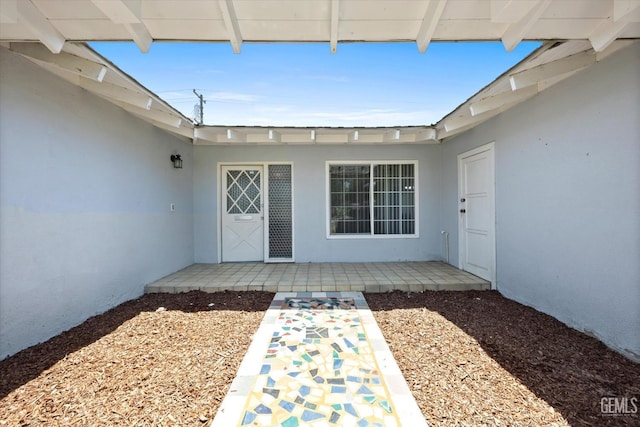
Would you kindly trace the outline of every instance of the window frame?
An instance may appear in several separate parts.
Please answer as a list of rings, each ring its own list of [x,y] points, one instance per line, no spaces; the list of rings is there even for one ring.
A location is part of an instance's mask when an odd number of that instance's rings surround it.
[[[419,169],[417,160],[329,160],[325,162],[325,200],[326,208],[325,212],[326,222],[326,238],[339,240],[350,239],[412,239],[419,238]],[[331,234],[331,180],[330,167],[336,165],[368,165],[370,169],[370,182],[373,183],[373,174],[374,166],[379,165],[402,165],[405,164],[411,164],[414,168],[414,234],[374,234],[374,200],[373,187],[371,184],[369,193],[370,201],[369,205],[371,228],[369,234]]]

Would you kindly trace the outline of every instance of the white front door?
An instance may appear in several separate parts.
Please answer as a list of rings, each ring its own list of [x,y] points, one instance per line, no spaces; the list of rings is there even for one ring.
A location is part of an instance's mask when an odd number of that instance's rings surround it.
[[[222,198],[222,262],[259,261],[264,260],[263,244],[264,234],[263,197],[263,166],[221,166],[223,191]]]
[[[462,154],[458,156],[459,190],[458,204],[459,208],[459,252],[460,268],[484,279],[492,282],[492,287],[495,288],[495,199],[494,144],[491,143]]]

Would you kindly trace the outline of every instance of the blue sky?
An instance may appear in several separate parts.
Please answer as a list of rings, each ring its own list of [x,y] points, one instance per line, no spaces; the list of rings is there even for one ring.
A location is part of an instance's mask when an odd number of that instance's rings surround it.
[[[198,100],[191,90],[195,89],[205,97],[204,122],[208,125],[307,126],[391,126],[434,124],[461,103],[538,47],[539,43],[522,43],[508,54],[500,42],[450,43],[431,43],[425,54],[419,54],[415,43],[359,43],[339,44],[337,54],[330,54],[328,43],[273,44],[244,43],[241,54],[234,54],[229,43],[154,43],[148,53],[141,53],[134,43],[91,43],[92,47],[127,73],[189,117],[194,117],[194,107]]]

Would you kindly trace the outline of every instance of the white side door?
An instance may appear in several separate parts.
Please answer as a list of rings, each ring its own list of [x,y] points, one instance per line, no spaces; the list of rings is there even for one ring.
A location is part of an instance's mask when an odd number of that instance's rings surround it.
[[[458,156],[459,192],[459,252],[460,268],[491,282],[494,289],[495,285],[495,195],[494,142],[462,154]]]
[[[222,262],[264,261],[263,243],[264,239],[263,191],[263,166],[221,166],[222,187],[222,207],[221,211],[222,217]]]

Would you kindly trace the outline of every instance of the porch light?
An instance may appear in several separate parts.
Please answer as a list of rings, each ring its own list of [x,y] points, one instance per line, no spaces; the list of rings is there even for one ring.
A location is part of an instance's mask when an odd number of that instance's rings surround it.
[[[170,159],[173,164],[173,167],[176,168],[183,168],[182,163],[181,155],[177,154],[176,155],[172,155],[171,154]]]

